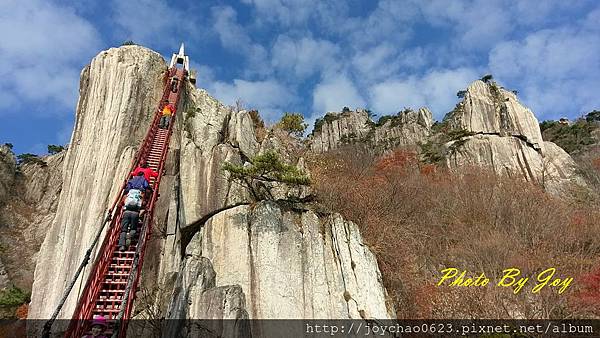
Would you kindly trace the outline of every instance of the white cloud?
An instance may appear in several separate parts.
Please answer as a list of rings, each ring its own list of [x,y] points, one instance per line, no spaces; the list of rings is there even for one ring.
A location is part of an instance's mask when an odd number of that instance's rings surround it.
[[[293,79],[304,78],[325,70],[329,72],[336,72],[340,67],[337,60],[339,57],[340,49],[338,45],[326,40],[316,39],[305,37],[295,40],[286,35],[279,35],[272,48],[272,64],[275,68],[279,69],[289,76],[289,72],[294,74]]]
[[[115,25],[112,34],[123,42],[127,40],[132,40],[138,44],[147,46],[151,48],[169,48],[176,50],[182,41],[189,43],[196,39],[205,37],[204,30],[199,29],[196,22],[190,19],[190,15],[179,6],[170,6],[166,0],[136,0],[132,1],[112,0],[112,13]]]
[[[262,45],[253,42],[246,29],[237,22],[237,14],[233,8],[229,6],[212,7],[212,17],[214,22],[213,29],[219,38],[221,43],[225,48],[242,55],[246,58],[249,64],[247,71],[248,74],[256,73],[264,75],[270,73],[270,69],[267,64],[268,54],[266,50]]]
[[[253,6],[256,12],[255,19],[257,25],[262,26],[270,25],[276,23],[285,27],[300,26],[306,25],[312,18],[313,24],[321,28],[329,29],[335,27],[342,22],[347,15],[349,7],[346,1],[340,0],[319,1],[307,0],[242,0],[242,3]]]
[[[356,53],[352,60],[352,64],[356,70],[360,73],[361,77],[365,79],[379,79],[391,73],[395,72],[398,68],[398,64],[394,64],[392,57],[396,54],[396,50],[391,44],[384,43],[362,53]]]
[[[477,0],[473,1],[463,0],[450,1],[440,0],[433,0],[431,1],[413,1],[413,4],[418,7],[423,19],[432,25],[448,28],[456,34],[450,42],[471,49],[483,49],[493,45],[497,42],[502,40],[505,36],[515,28],[511,15],[515,12],[510,10],[511,4],[498,0]]]
[[[237,99],[241,99],[247,108],[252,109],[258,109],[265,120],[273,122],[281,112],[294,101],[294,96],[290,90],[275,80],[255,81],[248,81],[239,79],[235,79],[232,83],[221,82],[219,81],[208,84],[208,90],[213,93],[217,99],[226,104],[230,105],[234,105]]]
[[[457,101],[456,92],[467,87],[469,83],[477,78],[477,72],[472,69],[466,68],[436,70],[428,73],[421,77],[411,76],[404,79],[392,79],[371,87],[369,101],[374,112],[381,114],[389,114],[397,112],[405,107],[416,108],[427,106],[434,114],[436,118],[441,118],[449,111],[453,108]]]
[[[339,75],[324,80],[315,87],[313,93],[313,110],[316,112],[339,111],[345,106],[352,108],[360,107],[364,107],[365,101],[360,94],[354,84],[350,81],[348,77],[344,75]]]
[[[376,8],[366,17],[344,18],[335,29],[339,34],[342,39],[346,38],[350,46],[359,51],[369,47],[377,46],[384,42],[391,43],[398,47],[404,44],[413,34],[412,22],[418,21],[418,12],[416,6],[409,3],[391,0],[380,0]]]
[[[569,114],[577,114],[600,106],[600,98],[597,94],[600,86],[600,34],[585,27],[564,27],[560,28],[543,30],[529,34],[523,39],[504,42],[497,45],[490,53],[489,60],[490,68],[497,79],[516,87],[524,101],[542,118],[555,118]]]
[[[0,30],[4,36],[0,40],[0,75],[4,80],[0,86],[0,108],[18,100],[21,105],[57,104],[62,108],[74,109],[76,99],[81,60],[90,57],[99,49],[100,39],[94,27],[84,19],[76,15],[73,9],[55,5],[46,1],[32,0],[23,1],[8,0],[0,2]],[[55,109],[39,109],[43,111],[55,111]]]

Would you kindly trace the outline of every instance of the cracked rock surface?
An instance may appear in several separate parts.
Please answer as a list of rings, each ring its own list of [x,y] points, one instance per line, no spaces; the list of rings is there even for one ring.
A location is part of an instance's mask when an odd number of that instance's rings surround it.
[[[47,229],[43,231],[45,237],[38,254],[32,289],[29,318],[49,318],[90,245],[108,207],[112,204],[116,194],[127,174],[137,147],[145,134],[153,116],[154,109],[162,94],[162,75],[166,67],[164,60],[158,53],[139,46],[125,46],[100,52],[80,74],[80,95],[77,106],[75,129],[72,135],[69,148],[64,156],[62,175],[62,189],[55,214]],[[68,298],[59,318],[71,318],[78,296],[77,287]],[[84,284],[90,270],[89,266],[83,275]]]
[[[500,87],[493,83],[485,83],[479,80],[472,83],[467,89],[464,99],[446,119],[452,129],[464,130],[473,134],[447,143],[446,148],[451,150],[445,160],[448,166],[457,170],[465,165],[483,166],[493,169],[496,173],[519,176],[525,180],[540,183],[550,192],[559,193],[573,184],[584,185],[583,180],[577,175],[575,162],[564,150],[553,143],[542,140],[539,124],[533,113],[519,102],[515,94]]]
[[[255,319],[259,318],[274,319],[323,318],[346,319],[377,318],[395,318],[394,309],[386,305],[386,294],[375,257],[363,242],[357,227],[354,223],[346,221],[336,214],[321,218],[311,211],[300,212],[284,210],[274,202],[260,202],[253,207],[246,205],[230,208],[212,216],[194,236],[188,245],[173,295],[167,318]],[[250,328],[254,336],[265,336],[270,327],[258,323]],[[179,328],[180,332],[190,332],[188,328]]]
[[[167,219],[167,237],[161,250],[161,261],[157,278],[158,284],[167,285],[175,278],[175,286],[167,289],[170,304],[165,311],[166,318],[207,318],[239,320],[246,318],[394,318],[394,309],[386,307],[386,294],[375,257],[363,243],[356,225],[345,221],[338,215],[320,217],[311,211],[283,210],[276,202],[261,202],[252,206],[247,192],[238,185],[229,183],[221,169],[225,161],[242,164],[260,152],[273,149],[279,152],[285,152],[282,141],[274,133],[260,143],[256,138],[253,122],[246,111],[237,111],[223,105],[203,90],[188,88],[185,113],[179,115],[180,140],[178,199],[171,202]],[[195,328],[188,326],[170,328],[170,334],[188,336]],[[235,335],[244,336],[244,327],[224,327]],[[252,326],[253,335],[262,335],[267,328]],[[282,154],[282,158],[293,161],[292,157]]]

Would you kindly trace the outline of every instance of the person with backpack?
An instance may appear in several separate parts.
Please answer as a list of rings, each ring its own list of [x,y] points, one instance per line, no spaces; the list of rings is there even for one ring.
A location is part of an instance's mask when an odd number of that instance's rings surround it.
[[[162,111],[162,116],[160,121],[159,128],[163,129],[167,129],[170,123],[170,120],[172,115],[175,110],[175,109],[171,103],[169,103],[169,99],[165,100],[165,104]]]
[[[143,170],[139,170],[135,176],[128,181],[124,191],[126,195],[123,204],[124,209],[121,221],[121,232],[118,245],[120,250],[124,252],[126,245],[130,245],[130,240],[136,233],[140,212],[143,207],[144,194],[147,192],[152,192],[153,190],[144,176],[145,172]]]
[[[172,92],[175,93],[177,92],[178,82],[178,78],[175,76],[174,75],[171,81],[170,86]]]
[[[153,190],[146,179],[143,171],[138,171],[136,175],[128,181],[125,190],[126,195],[131,190],[138,190],[142,193],[144,193],[148,191],[152,192]]]
[[[125,251],[127,247],[131,244],[131,239],[135,237],[139,220],[140,213],[140,209],[135,210],[135,207],[125,206],[121,221],[121,232],[119,238],[118,246],[120,251]]]
[[[143,172],[145,180],[149,182],[152,177],[158,177],[158,173],[149,167],[147,163],[144,162],[144,163],[137,167],[131,174],[132,176],[136,176],[141,172]]]

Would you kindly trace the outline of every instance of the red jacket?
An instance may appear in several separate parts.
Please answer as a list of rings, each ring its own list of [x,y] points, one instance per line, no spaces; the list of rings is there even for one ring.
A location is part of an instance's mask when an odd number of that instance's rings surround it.
[[[138,175],[139,172],[143,172],[145,178],[149,183],[151,177],[158,177],[158,173],[151,169],[152,168],[146,168],[138,167],[130,174],[134,176],[134,177]]]

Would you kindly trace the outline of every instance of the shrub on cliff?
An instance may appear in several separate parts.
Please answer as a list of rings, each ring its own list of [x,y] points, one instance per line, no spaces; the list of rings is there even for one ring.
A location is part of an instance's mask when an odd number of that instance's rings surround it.
[[[14,306],[29,302],[30,298],[30,295],[17,287],[13,286],[4,290],[0,291],[0,306]]]
[[[304,116],[299,113],[291,113],[285,112],[278,124],[279,127],[287,132],[296,136],[302,136],[308,125],[304,121]]]
[[[241,183],[251,194],[256,200],[274,199],[271,190],[274,183],[283,184],[293,186],[301,186],[310,184],[310,179],[303,171],[294,166],[283,163],[275,151],[269,151],[251,158],[249,165],[238,165],[227,162],[223,165],[223,170],[229,173],[229,179]]]
[[[320,132],[322,128],[325,123],[330,123],[334,121],[339,119],[340,117],[339,115],[331,113],[326,113],[324,117],[315,119],[314,127],[312,133],[313,134],[317,133],[315,132]]]
[[[585,118],[587,122],[599,122],[600,120],[600,111],[596,110],[593,110],[593,111],[587,114],[586,114]]]
[[[487,74],[485,75],[480,79],[485,83],[489,83],[493,78],[494,77],[490,74]]]
[[[264,122],[264,121],[260,115],[260,113],[255,109],[248,111],[248,113],[253,123],[256,137],[259,142],[263,140],[267,135],[268,131]]]
[[[542,136],[544,140],[554,142],[568,153],[572,153],[580,151],[589,145],[594,144],[596,141],[591,132],[598,128],[597,124],[594,122],[589,122],[582,118],[570,125],[564,124],[554,121],[544,121],[539,125],[542,132]]]
[[[56,154],[64,150],[65,148],[64,146],[58,145],[48,145],[47,148],[49,154]]]
[[[44,166],[48,165],[43,160],[39,158],[39,156],[34,154],[28,153],[18,154],[17,157],[18,163],[19,165],[31,163],[36,164],[43,166]]]

